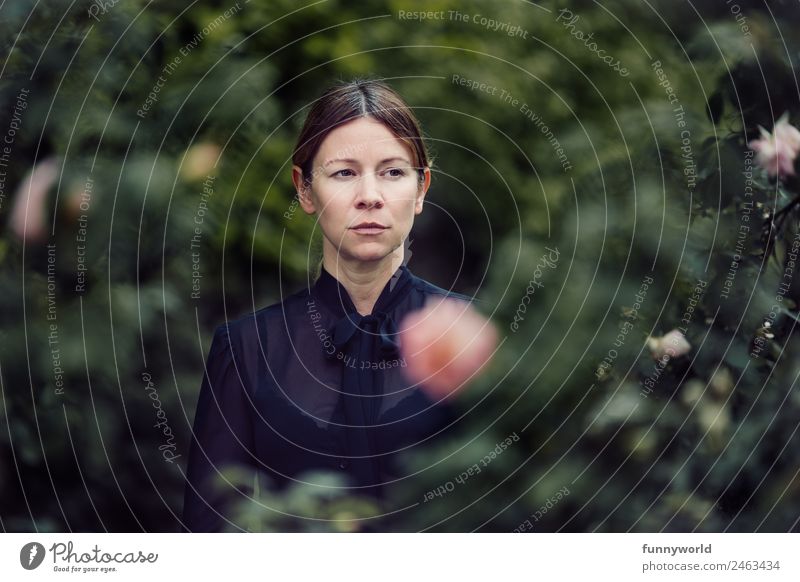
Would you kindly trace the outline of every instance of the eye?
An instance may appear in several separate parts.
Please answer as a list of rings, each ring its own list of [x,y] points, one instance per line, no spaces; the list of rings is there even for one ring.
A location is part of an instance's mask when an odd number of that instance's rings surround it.
[[[391,168],[386,171],[389,173],[390,177],[401,177],[405,175],[405,171],[403,169],[397,168]]]
[[[351,169],[343,169],[338,171],[337,171],[332,174],[333,177],[338,176],[344,177],[348,177],[348,175],[343,175],[342,172],[350,172],[350,175],[354,175]]]

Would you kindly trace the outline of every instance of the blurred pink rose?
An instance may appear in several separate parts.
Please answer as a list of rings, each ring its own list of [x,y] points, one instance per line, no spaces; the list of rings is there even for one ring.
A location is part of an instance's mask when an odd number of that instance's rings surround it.
[[[748,146],[757,153],[755,162],[771,176],[782,175],[795,175],[794,162],[800,152],[800,131],[788,122],[788,113],[784,113],[776,123],[772,135],[759,125],[762,138],[750,142]]]
[[[497,344],[498,334],[494,326],[466,301],[449,298],[434,300],[423,308],[407,315],[399,325],[401,355],[407,363],[405,370],[409,378],[420,385],[429,395],[437,400],[462,386],[488,363]]]
[[[660,360],[666,355],[670,357],[679,357],[686,354],[691,350],[691,346],[682,333],[678,329],[673,329],[662,337],[658,338],[650,336],[647,341],[648,346],[654,358]]]
[[[18,238],[28,241],[44,240],[46,227],[46,195],[59,176],[59,162],[55,156],[44,160],[31,169],[16,191],[9,221],[11,230]]]

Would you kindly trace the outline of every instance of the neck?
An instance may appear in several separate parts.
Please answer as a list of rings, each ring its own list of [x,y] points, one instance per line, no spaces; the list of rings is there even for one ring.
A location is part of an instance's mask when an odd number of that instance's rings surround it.
[[[403,246],[398,247],[394,252],[379,260],[373,261],[365,261],[345,257],[340,254],[325,241],[323,248],[323,267],[344,286],[359,314],[364,315],[370,315],[381,292],[394,273],[402,264],[404,256],[404,250]]]

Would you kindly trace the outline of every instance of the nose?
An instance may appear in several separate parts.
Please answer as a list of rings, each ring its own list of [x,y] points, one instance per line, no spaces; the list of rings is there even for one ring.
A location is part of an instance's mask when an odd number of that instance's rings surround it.
[[[380,208],[383,206],[383,199],[378,187],[375,172],[365,173],[362,178],[358,181],[356,197],[356,208],[362,210],[375,207]]]

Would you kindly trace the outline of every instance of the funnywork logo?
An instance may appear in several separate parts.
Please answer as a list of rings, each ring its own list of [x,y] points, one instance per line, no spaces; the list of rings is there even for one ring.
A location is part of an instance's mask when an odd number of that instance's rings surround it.
[[[45,557],[45,549],[42,544],[35,542],[30,542],[23,546],[20,552],[20,562],[23,568],[27,570],[32,570],[41,565]]]

